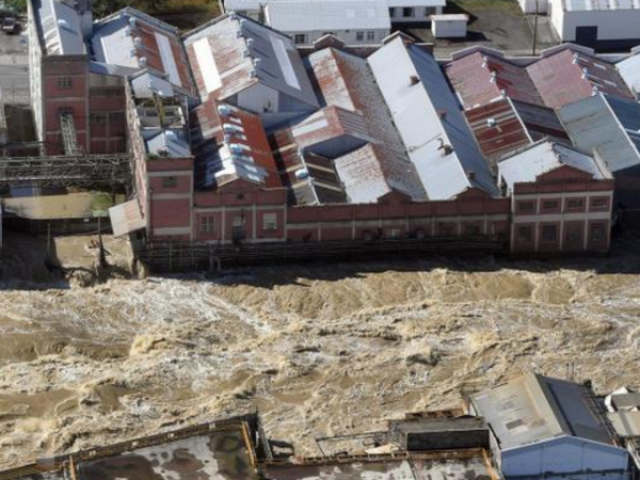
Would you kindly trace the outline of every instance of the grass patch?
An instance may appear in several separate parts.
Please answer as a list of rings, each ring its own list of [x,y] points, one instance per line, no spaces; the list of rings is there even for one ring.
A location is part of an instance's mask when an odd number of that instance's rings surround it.
[[[186,30],[196,27],[220,15],[220,12],[218,0],[94,0],[93,5],[94,14],[95,18],[100,18],[115,12],[127,6],[132,7],[159,18],[181,29]]]

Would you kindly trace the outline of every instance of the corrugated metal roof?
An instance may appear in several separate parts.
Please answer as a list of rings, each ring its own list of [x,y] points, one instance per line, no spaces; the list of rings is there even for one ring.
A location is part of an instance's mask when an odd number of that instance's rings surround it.
[[[513,190],[514,184],[534,182],[541,175],[557,169],[565,165],[575,168],[591,175],[595,179],[610,178],[610,174],[603,171],[592,156],[583,153],[570,146],[557,144],[549,141],[542,141],[521,150],[498,163],[499,176],[505,182],[509,189]]]
[[[640,0],[562,0],[563,8],[567,11],[599,11],[622,10],[636,10],[640,9]]]
[[[196,158],[195,184],[198,189],[214,188],[239,178],[270,188],[281,187],[276,165],[262,122],[258,116],[229,105],[216,102],[212,99],[209,99],[191,112],[191,133],[193,150]]]
[[[266,3],[266,0],[223,0],[224,8],[225,12],[237,11],[250,10],[254,10],[256,11],[260,9],[260,7]]]
[[[524,446],[529,444],[563,436],[573,436],[609,445],[614,444],[608,432],[591,408],[588,389],[581,385],[561,380],[553,379],[531,373],[510,382],[471,396],[472,402],[478,413],[485,417],[499,441],[502,450]]]
[[[595,91],[630,98],[634,98],[614,65],[600,60],[589,54],[585,48],[567,44],[543,52],[541,58],[527,67],[527,71],[539,93],[547,106],[555,109],[584,98],[591,96]]]
[[[485,161],[457,103],[435,59],[429,54],[415,45],[405,46],[400,37],[383,46],[369,57],[369,63],[406,148],[430,199],[441,200],[452,198],[472,187],[477,187],[491,194],[498,194],[489,166]]]
[[[386,0],[390,8],[401,7],[435,7],[440,6],[442,7],[446,6],[446,0]]]
[[[570,142],[567,135],[555,112],[551,109],[542,106],[513,101],[508,97],[471,110],[467,110],[465,114],[484,155],[490,158],[497,158],[524,146],[546,137],[555,140]]]
[[[119,205],[109,208],[109,213],[114,237],[119,237],[144,228],[146,227],[146,221],[141,212],[137,197],[134,199]]]
[[[266,18],[271,27],[287,32],[320,31],[336,31],[356,29],[390,29],[391,25],[389,14],[389,8],[385,0],[272,0],[266,6]]]
[[[616,67],[629,88],[636,96],[636,98],[640,98],[640,52],[639,52],[616,64]]]
[[[175,85],[190,90],[192,85],[188,61],[177,29],[132,8],[127,8],[96,23],[92,43],[96,60],[101,63],[137,69],[149,69],[165,75]]]
[[[384,99],[372,75],[366,60],[332,48],[327,48],[311,54],[306,60],[311,78],[321,105],[332,105],[347,111],[358,113],[365,120],[369,138],[376,147],[359,151],[360,156],[369,151],[372,156],[366,161],[376,163],[367,173],[367,177],[378,186],[386,186],[386,192],[382,187],[373,189],[360,181],[362,171],[355,164],[353,168],[345,168],[346,157],[341,160],[339,171],[342,182],[348,186],[347,192],[352,201],[375,202],[380,195],[395,189],[417,200],[424,200],[426,195],[415,168],[408,157],[400,136],[394,124]],[[365,161],[361,156],[357,158],[355,154],[351,157],[358,163]]]
[[[633,101],[599,94],[565,106],[558,111],[558,115],[574,144],[583,151],[591,152],[595,151],[613,173],[619,172],[628,168],[640,165],[640,110],[640,104]]]
[[[253,85],[259,83],[301,102],[311,109],[317,108],[318,104],[298,51],[290,38],[258,23],[238,15],[227,15],[192,32],[186,36],[185,41],[199,92],[203,98],[213,93],[217,100],[226,100]]]
[[[446,74],[465,108],[474,108],[506,96],[519,101],[541,105],[543,101],[524,67],[513,63],[501,57],[499,52],[481,48],[474,48],[469,50],[468,54],[460,53],[449,63],[444,68]]]
[[[83,38],[80,15],[73,7],[64,3],[60,0],[33,0],[33,4],[36,20],[39,25],[47,55],[80,55],[86,53],[86,47]]]
[[[146,140],[147,150],[149,154],[170,158],[187,158],[191,157],[191,153],[189,141],[184,131],[172,129],[167,129]]]

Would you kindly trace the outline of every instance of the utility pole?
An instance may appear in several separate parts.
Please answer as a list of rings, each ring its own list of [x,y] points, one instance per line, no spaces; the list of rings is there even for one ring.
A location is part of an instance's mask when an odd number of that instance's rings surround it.
[[[538,26],[539,1],[540,0],[535,0],[535,8],[534,27],[533,36],[532,55],[535,56],[536,54]]]

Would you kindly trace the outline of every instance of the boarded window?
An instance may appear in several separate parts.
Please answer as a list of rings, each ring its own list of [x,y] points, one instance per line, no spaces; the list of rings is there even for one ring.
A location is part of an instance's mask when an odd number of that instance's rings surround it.
[[[410,7],[406,7],[402,9],[403,15],[403,17],[408,18],[412,18],[413,16],[414,18],[415,12],[414,8]]]

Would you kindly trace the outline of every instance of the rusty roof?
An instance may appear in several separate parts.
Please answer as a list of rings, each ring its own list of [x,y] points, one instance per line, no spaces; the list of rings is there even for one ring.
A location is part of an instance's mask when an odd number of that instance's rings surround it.
[[[548,107],[556,109],[592,95],[597,92],[633,99],[633,95],[618,71],[614,65],[594,57],[593,50],[570,44],[566,44],[542,52],[541,58],[527,67],[527,71],[541,96]]]
[[[513,101],[509,97],[473,109],[467,110],[465,114],[468,121],[484,155],[489,158],[494,159],[545,137],[560,141],[570,142],[555,112],[551,109],[542,106]]]
[[[107,64],[139,69],[149,69],[154,72],[165,75],[172,84],[191,92],[193,84],[188,61],[178,30],[174,27],[169,25],[132,8],[128,7],[96,23],[92,40],[93,48],[97,61]]]
[[[283,34],[240,15],[230,14],[221,17],[187,34],[185,38],[185,43],[199,93],[203,98],[212,94],[219,100],[225,100],[254,85],[260,84],[277,91],[311,108],[317,108],[317,101],[304,68],[301,58],[291,39]]]
[[[282,187],[266,133],[259,116],[214,100],[211,97],[191,112],[191,135],[193,152],[196,158],[195,184],[197,188],[210,188],[220,186],[238,178],[244,179],[268,188]]]
[[[491,50],[475,48],[463,55],[454,57],[444,68],[446,74],[457,93],[465,109],[477,107],[507,96],[513,99],[529,103],[542,105],[543,101],[524,67],[511,62],[503,57],[502,53]]]
[[[426,194],[414,166],[409,159],[399,134],[393,123],[390,112],[365,59],[333,48],[326,48],[310,54],[305,60],[321,106],[333,106],[359,114],[365,123],[366,130],[372,146],[341,158],[339,171],[341,180],[351,201],[375,202],[378,197],[387,193],[394,189],[410,196],[415,200],[425,200]],[[369,165],[366,175],[378,185],[386,187],[378,189],[371,189],[356,176],[364,172],[360,167],[365,164]],[[353,168],[345,168],[345,163],[349,158],[357,162]],[[368,153],[370,158],[362,157]]]

